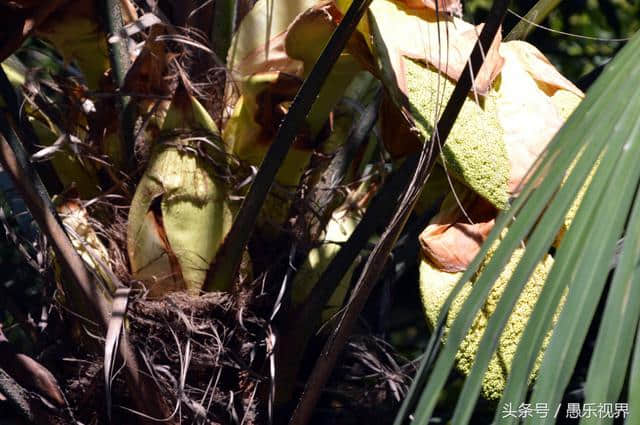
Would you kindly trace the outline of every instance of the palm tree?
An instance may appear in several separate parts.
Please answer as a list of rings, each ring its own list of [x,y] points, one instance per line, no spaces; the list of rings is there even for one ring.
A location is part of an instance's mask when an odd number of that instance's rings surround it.
[[[633,163],[640,140],[636,119],[640,103],[630,95],[638,85],[637,36],[622,49],[586,95],[556,70],[540,51],[526,42],[496,38],[508,2],[496,0],[483,28],[463,21],[459,2],[392,0],[155,2],[72,0],[39,4],[27,1],[0,1],[7,29],[2,39],[0,159],[48,245],[39,247],[57,310],[49,338],[58,339],[58,355],[80,359],[71,366],[55,366],[49,356],[41,358],[55,373],[15,350],[1,332],[0,391],[30,423],[100,422],[307,423],[370,294],[390,258],[418,258],[419,292],[431,335],[417,373],[405,395],[404,382],[387,384],[401,404],[394,423],[427,423],[447,394],[452,370],[467,376],[451,418],[454,424],[470,423],[479,395],[493,406],[496,423],[514,423],[529,413],[526,423],[553,422],[525,408],[560,405],[591,325],[601,318],[584,388],[583,406],[611,403],[618,417],[638,404],[638,350],[634,340],[640,313],[635,272],[638,255],[636,193],[640,176]],[[358,361],[370,367],[379,360],[360,347]],[[33,248],[17,243],[27,257]]]

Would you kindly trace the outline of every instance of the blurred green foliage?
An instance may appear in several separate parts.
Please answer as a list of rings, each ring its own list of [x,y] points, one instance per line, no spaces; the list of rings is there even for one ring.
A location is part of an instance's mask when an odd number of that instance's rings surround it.
[[[622,46],[625,42],[614,42],[605,40],[631,37],[640,27],[640,0],[573,0],[569,1],[561,1],[557,8],[540,24],[555,31],[602,39],[594,40],[571,36],[539,28],[533,29],[526,41],[533,44],[545,54],[563,74],[574,82],[600,65],[605,64]],[[492,0],[463,0],[466,20],[477,23],[483,22],[492,3]],[[523,17],[537,2],[533,0],[511,2],[511,10]],[[505,36],[520,20],[512,13],[508,13],[503,26]]]

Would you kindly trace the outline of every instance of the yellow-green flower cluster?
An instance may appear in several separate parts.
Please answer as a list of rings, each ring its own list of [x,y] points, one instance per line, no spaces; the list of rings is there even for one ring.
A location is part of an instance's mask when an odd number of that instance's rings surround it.
[[[495,112],[496,97],[495,93],[486,96],[484,108],[469,96],[466,100],[442,150],[447,171],[465,183],[469,187],[499,208],[506,207],[508,197],[507,193],[510,168],[506,150],[503,140],[503,132]],[[409,59],[405,59],[408,95],[411,105],[411,111],[422,138],[428,141],[431,137],[435,124],[454,88],[454,83],[445,75],[429,67]]]
[[[482,383],[482,395],[488,399],[498,399],[504,389],[516,349],[553,263],[553,258],[547,254],[536,268],[523,290],[501,335],[497,349],[490,361]],[[468,375],[472,369],[480,342],[489,320],[496,308],[510,278],[524,253],[525,248],[519,248],[514,253],[511,259],[493,286],[484,304],[478,313],[456,356],[456,365],[461,372]],[[441,307],[464,272],[449,273],[438,270],[427,259],[420,262],[420,292],[428,323],[432,326],[436,325]],[[452,304],[445,326],[444,338],[446,339],[449,329],[471,291],[476,278],[484,269],[495,249],[491,249],[478,273],[470,281],[466,283]],[[550,330],[545,338],[533,369],[531,379],[536,374],[542,360],[542,356],[550,340],[552,332]],[[557,311],[554,323],[557,318]]]

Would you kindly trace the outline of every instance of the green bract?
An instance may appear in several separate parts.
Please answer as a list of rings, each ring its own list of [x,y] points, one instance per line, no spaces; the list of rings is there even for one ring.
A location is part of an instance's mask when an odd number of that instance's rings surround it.
[[[187,290],[191,293],[198,293],[202,286],[208,268],[231,226],[232,216],[226,201],[226,195],[223,185],[215,175],[210,158],[203,158],[193,142],[171,134],[178,129],[203,129],[215,134],[217,130],[212,120],[195,98],[184,93],[176,95],[164,123],[165,139],[157,145],[134,196],[129,214],[127,247],[134,277],[142,281],[149,287],[152,296],[158,296],[172,290]]]
[[[331,16],[338,12],[331,3],[320,3],[299,15],[288,28],[285,40],[285,50],[289,57],[303,62],[303,77],[307,78],[323,49],[337,26],[336,20]],[[355,56],[368,51],[364,39],[353,37],[349,42],[333,67],[307,117],[311,135],[315,137],[321,130],[329,116],[329,114],[343,96],[347,88],[356,75],[362,70],[362,66]]]

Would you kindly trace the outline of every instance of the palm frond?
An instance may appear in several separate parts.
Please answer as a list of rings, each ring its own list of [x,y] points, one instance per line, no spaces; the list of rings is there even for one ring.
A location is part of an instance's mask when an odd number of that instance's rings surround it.
[[[640,41],[637,35],[613,61],[587,95],[586,99],[559,132],[539,160],[521,194],[509,210],[502,214],[482,250],[449,296],[441,312],[437,330],[441,330],[450,306],[461,288],[476,272],[489,249],[508,228],[494,255],[477,279],[463,307],[450,328],[445,345],[436,359],[441,331],[434,332],[415,383],[395,423],[400,423],[408,412],[417,395],[421,393],[414,415],[415,423],[426,423],[431,416],[455,360],[456,354],[492,286],[518,246],[527,238],[527,247],[484,333],[471,374],[466,381],[453,418],[455,424],[464,424],[469,422],[486,368],[516,301],[535,266],[548,251],[567,211],[597,164],[597,171],[585,195],[574,221],[559,247],[553,267],[522,337],[500,405],[511,403],[516,406],[524,399],[529,375],[563,293],[568,286],[569,294],[541,368],[539,379],[530,402],[546,403],[551,406],[558,403],[567,384],[605,284],[616,242],[622,234],[637,187],[640,174],[631,164],[640,148],[639,125],[635,118],[640,111],[640,102],[625,95],[637,88],[640,66],[636,59]],[[618,388],[621,380],[609,383],[608,388]],[[426,387],[420,386],[431,369]],[[514,418],[504,418],[501,423],[509,423]],[[544,423],[554,421],[551,416]],[[622,353],[629,350],[619,347]]]

